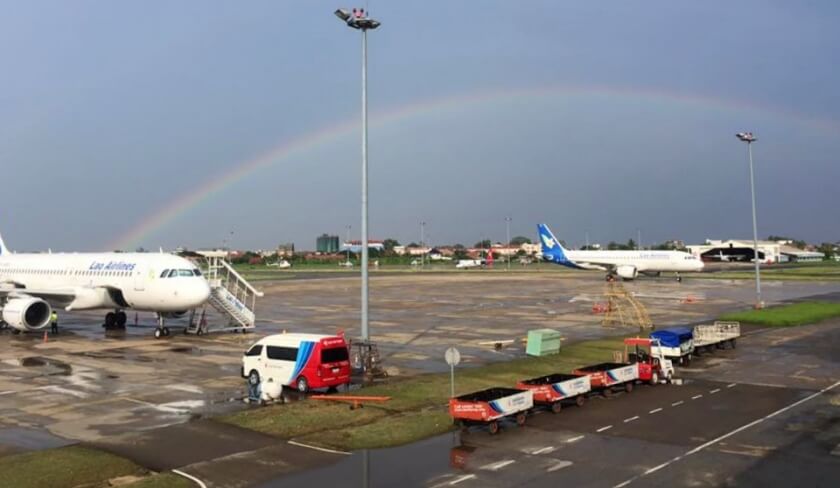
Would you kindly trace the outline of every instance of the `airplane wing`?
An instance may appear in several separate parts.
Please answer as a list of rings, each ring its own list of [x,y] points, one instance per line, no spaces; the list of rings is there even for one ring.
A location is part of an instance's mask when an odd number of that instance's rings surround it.
[[[575,265],[582,269],[589,270],[609,271],[614,269],[614,265],[588,262],[574,261]]]
[[[72,301],[76,298],[76,294],[75,290],[69,289],[41,289],[19,288],[0,288],[0,298],[12,298],[26,296],[40,298],[49,302],[68,303]]]

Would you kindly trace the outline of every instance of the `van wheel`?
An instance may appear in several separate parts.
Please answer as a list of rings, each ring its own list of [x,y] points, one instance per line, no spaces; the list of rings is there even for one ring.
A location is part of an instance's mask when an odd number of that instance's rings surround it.
[[[556,413],[560,413],[562,409],[562,406],[561,401],[557,401],[551,404],[551,411],[556,414]]]
[[[633,391],[634,385],[632,382],[628,382],[625,386],[625,390],[627,393],[631,393]]]
[[[659,377],[658,373],[654,371],[651,376],[650,383],[651,386],[656,386],[659,382]]]
[[[298,391],[302,393],[306,393],[309,392],[309,388],[308,381],[304,376],[300,376],[302,377],[299,377],[297,383],[297,387]]]
[[[521,427],[525,425],[527,417],[525,413],[523,412],[518,414],[517,414],[515,418],[517,425]]]
[[[491,421],[488,425],[490,435],[496,435],[499,431],[499,426],[498,422],[494,420],[495,421]]]
[[[578,407],[582,407],[585,403],[585,398],[583,394],[581,394],[577,396],[576,400],[576,404]]]
[[[260,380],[260,378],[259,373],[255,370],[251,370],[248,377],[249,384],[254,385],[255,385],[259,384]]]

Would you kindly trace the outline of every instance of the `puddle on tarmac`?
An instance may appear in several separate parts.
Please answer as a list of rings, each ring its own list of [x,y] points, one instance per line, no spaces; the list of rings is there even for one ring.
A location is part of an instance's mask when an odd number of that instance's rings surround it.
[[[0,444],[11,446],[17,449],[26,450],[34,450],[47,449],[69,445],[75,442],[55,436],[46,431],[19,427],[0,428]]]
[[[170,348],[170,352],[182,353],[194,355],[200,355],[203,353],[202,349],[194,346],[181,346],[175,347]]]
[[[427,481],[435,475],[451,471],[450,451],[457,443],[456,434],[448,434],[419,442],[394,448],[362,451],[358,451],[331,465],[316,469],[303,471],[275,479],[260,485],[265,488],[286,487],[334,486],[339,484],[345,486],[359,486],[367,488],[401,486],[425,486]]]
[[[22,358],[19,362],[21,367],[32,368],[53,368],[57,370],[56,372],[48,373],[48,375],[68,376],[72,374],[73,368],[68,364],[64,362],[44,357],[33,356],[33,357]]]

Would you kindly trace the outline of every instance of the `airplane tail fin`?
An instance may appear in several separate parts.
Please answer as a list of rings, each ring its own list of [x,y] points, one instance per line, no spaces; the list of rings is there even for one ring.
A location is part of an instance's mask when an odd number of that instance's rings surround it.
[[[2,236],[0,236],[0,255],[9,254],[9,252],[2,238]]]
[[[550,230],[546,224],[538,224],[538,231],[541,243],[543,256],[551,256],[557,258],[558,261],[565,261],[566,259],[565,251],[566,251]]]

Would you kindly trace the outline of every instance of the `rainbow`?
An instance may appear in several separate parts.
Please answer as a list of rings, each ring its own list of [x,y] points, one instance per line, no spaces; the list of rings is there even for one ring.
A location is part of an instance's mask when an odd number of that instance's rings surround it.
[[[763,106],[744,100],[731,100],[695,94],[671,93],[636,87],[592,86],[568,86],[564,85],[525,89],[477,91],[473,93],[423,100],[379,112],[371,112],[370,127],[381,126],[419,117],[429,114],[438,115],[447,110],[462,110],[471,106],[493,103],[522,101],[564,96],[598,96],[656,103],[666,103],[696,106],[705,110],[710,109],[740,113],[758,113],[810,126],[819,129],[833,132],[840,131],[840,124],[833,120],[813,117],[771,106]],[[290,141],[285,142],[252,159],[235,164],[229,169],[209,179],[190,192],[182,195],[166,204],[134,225],[117,240],[109,244],[108,249],[133,249],[161,230],[204,202],[256,172],[279,162],[302,156],[306,152],[330,143],[359,129],[360,124],[358,116],[302,135]]]

